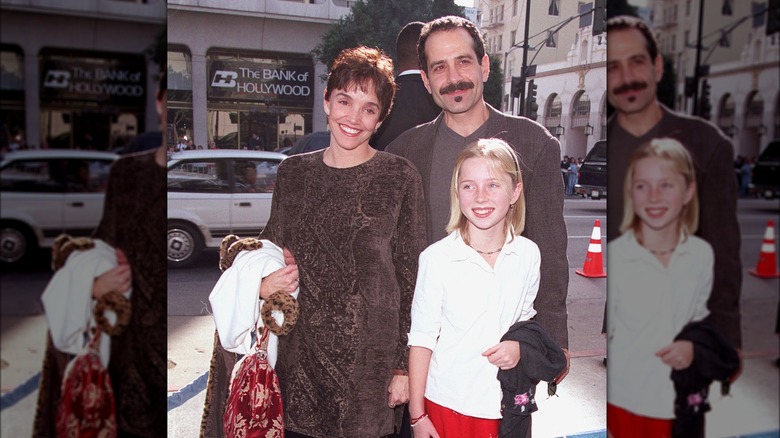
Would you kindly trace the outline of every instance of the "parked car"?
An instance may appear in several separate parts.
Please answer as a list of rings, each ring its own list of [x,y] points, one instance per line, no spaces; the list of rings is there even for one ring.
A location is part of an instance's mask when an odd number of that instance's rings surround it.
[[[244,150],[197,150],[174,153],[168,163],[167,257],[169,267],[184,267],[193,263],[205,248],[218,248],[223,238],[229,234],[235,234],[241,237],[253,237],[259,235],[270,217],[271,201],[278,165],[287,157],[281,153]]]
[[[328,148],[330,141],[330,133],[325,131],[320,131],[308,134],[300,138],[288,153],[288,155],[293,155],[305,153]]]
[[[607,198],[607,143],[604,139],[596,142],[594,146],[588,153],[584,161],[580,167],[578,175],[578,182],[575,186],[574,190],[575,194],[579,194],[585,198],[589,197],[593,199]]]
[[[753,169],[752,176],[752,180],[753,192],[765,198],[770,199],[780,197],[780,140],[774,140],[766,147],[757,160]]]
[[[95,151],[48,149],[44,150],[27,150],[8,153],[0,165],[1,192],[0,261],[9,264],[22,262],[39,248],[50,248],[58,234],[65,233],[75,236],[90,236],[98,224],[103,213],[104,195],[111,165],[119,156],[114,153]]]

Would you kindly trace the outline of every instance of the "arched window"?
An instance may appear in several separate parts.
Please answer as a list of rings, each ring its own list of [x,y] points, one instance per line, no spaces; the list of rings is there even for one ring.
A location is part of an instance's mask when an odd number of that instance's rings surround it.
[[[718,110],[717,123],[721,130],[728,135],[733,137],[737,128],[734,123],[735,119],[735,109],[736,105],[731,93],[727,93],[721,98]]]
[[[746,106],[745,119],[745,128],[752,128],[761,126],[764,109],[764,101],[758,93],[757,91],[753,91],[749,96]]]
[[[572,127],[578,127],[587,125],[590,114],[591,103],[588,95],[586,92],[582,91],[575,99],[573,107],[573,114]]]

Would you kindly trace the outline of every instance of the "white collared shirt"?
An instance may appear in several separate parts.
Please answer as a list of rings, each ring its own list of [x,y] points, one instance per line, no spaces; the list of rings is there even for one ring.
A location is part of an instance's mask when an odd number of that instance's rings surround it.
[[[419,269],[412,307],[412,321],[408,345],[428,348],[433,351],[426,383],[425,397],[433,402],[469,416],[492,419],[501,418],[500,407],[502,394],[496,368],[481,353],[499,343],[500,339],[515,322],[532,318],[536,313],[533,307],[539,285],[540,254],[536,244],[521,236],[515,236],[513,241],[509,242],[509,234],[493,268],[472,248],[467,246],[458,232],[454,232],[430,246],[420,256]]]
[[[628,231],[608,245],[608,269],[610,277],[608,284],[608,367],[609,373],[608,402],[639,415],[655,418],[669,419],[674,418],[673,408],[675,392],[670,376],[672,369],[654,355],[657,351],[673,342],[674,338],[686,324],[704,319],[709,314],[707,303],[712,286],[714,255],[709,244],[696,236],[682,237],[671,256],[667,268],[663,266],[652,253],[638,243],[633,232]]]

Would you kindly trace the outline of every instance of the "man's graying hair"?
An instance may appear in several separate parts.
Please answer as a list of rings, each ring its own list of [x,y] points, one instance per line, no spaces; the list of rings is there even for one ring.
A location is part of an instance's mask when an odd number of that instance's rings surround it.
[[[428,37],[433,33],[441,31],[451,31],[459,28],[463,28],[469,33],[473,40],[477,60],[480,65],[485,54],[485,43],[481,33],[480,33],[475,24],[462,17],[454,16],[446,16],[428,22],[423,28],[418,43],[417,50],[421,70],[428,74],[427,57],[425,51],[425,47]]]
[[[609,19],[607,22],[607,38],[609,38],[609,31],[616,31],[636,29],[644,36],[647,50],[653,63],[654,63],[659,53],[658,44],[653,31],[649,26],[649,25],[639,18],[627,15],[621,15]]]

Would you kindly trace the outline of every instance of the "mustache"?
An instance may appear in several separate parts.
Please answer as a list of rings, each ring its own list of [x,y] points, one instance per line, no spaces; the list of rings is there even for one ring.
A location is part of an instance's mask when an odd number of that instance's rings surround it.
[[[470,81],[465,80],[449,84],[439,89],[439,91],[442,95],[451,93],[457,91],[461,91],[471,89],[475,87],[475,84]]]
[[[634,81],[634,82],[627,83],[619,87],[615,88],[613,92],[616,94],[622,94],[629,91],[641,90],[647,87],[647,82]]]

